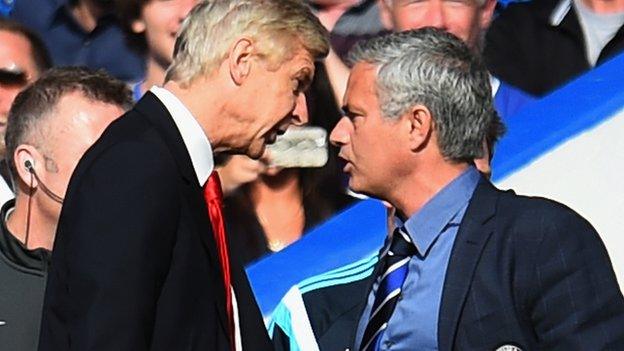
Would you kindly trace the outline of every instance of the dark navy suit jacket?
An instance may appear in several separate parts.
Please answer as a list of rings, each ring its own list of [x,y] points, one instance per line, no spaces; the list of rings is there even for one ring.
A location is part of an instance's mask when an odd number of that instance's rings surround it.
[[[524,350],[624,350],[624,300],[619,288],[606,250],[597,233],[587,221],[570,209],[551,200],[519,196],[510,191],[499,191],[483,178],[475,190],[455,241],[445,279],[439,316],[438,335],[439,350],[495,350],[504,345],[513,345]],[[303,300],[312,330],[321,350],[338,350],[353,349],[356,328],[377,270],[363,279],[348,283],[329,286],[304,293]],[[278,350],[288,349],[288,333],[278,324],[273,330],[274,343]]]

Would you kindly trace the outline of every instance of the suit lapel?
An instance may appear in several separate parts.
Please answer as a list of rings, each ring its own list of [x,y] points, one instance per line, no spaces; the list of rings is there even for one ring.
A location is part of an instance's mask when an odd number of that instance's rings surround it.
[[[216,275],[212,280],[217,288],[214,289],[218,313],[224,328],[228,325],[225,303],[225,291],[221,287],[223,281],[219,257],[216,250],[216,243],[214,239],[203,194],[193,167],[190,156],[179,131],[169,112],[156,96],[148,91],[136,104],[135,109],[155,126],[171,151],[186,186],[187,197],[190,201],[190,207],[193,211],[193,215],[197,224],[201,240],[209,255],[211,266]],[[224,329],[225,335],[230,334]]]
[[[474,193],[460,226],[452,251],[444,283],[439,315],[438,334],[438,345],[440,351],[450,351],[453,347],[459,320],[473,277],[483,249],[494,229],[494,223],[492,219],[495,214],[498,196],[497,191],[487,180],[481,179]]]

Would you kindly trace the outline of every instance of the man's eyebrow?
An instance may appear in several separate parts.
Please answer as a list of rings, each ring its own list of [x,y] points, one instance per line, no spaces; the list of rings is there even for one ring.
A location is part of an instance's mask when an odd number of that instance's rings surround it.
[[[310,70],[306,68],[304,68],[297,73],[296,78],[300,81],[302,86],[300,90],[305,90],[311,85],[312,81],[312,74]]]
[[[26,84],[28,80],[26,72],[18,68],[12,67],[8,68],[0,68],[0,83],[5,84],[16,84],[21,85]]]

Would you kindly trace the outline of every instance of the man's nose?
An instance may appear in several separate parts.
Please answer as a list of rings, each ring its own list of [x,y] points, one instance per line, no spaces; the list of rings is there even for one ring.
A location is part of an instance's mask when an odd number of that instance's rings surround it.
[[[308,123],[309,119],[306,98],[304,93],[300,93],[297,98],[295,108],[293,112],[293,125],[302,125]]]
[[[336,125],[332,131],[330,135],[330,142],[335,146],[341,146],[348,143],[350,135],[351,127],[351,121],[346,117],[342,117]]]

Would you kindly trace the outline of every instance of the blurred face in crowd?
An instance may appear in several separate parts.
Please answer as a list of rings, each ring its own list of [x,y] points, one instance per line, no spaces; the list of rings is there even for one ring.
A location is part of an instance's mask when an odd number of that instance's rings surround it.
[[[294,55],[275,67],[259,57],[255,60],[256,64],[251,68],[245,83],[246,98],[245,103],[238,107],[246,110],[240,114],[245,116],[241,126],[247,126],[241,132],[245,134],[246,154],[252,158],[257,159],[263,155],[266,144],[272,144],[278,135],[284,133],[289,126],[303,124],[308,121],[306,102],[304,92],[312,80],[315,68],[312,56],[305,49],[299,48]]]
[[[4,136],[6,129],[7,117],[12,103],[18,93],[25,88],[27,84],[35,80],[40,75],[32,58],[31,45],[27,39],[21,35],[6,31],[0,31],[0,156],[4,156],[5,151]]]
[[[106,127],[124,112],[122,108],[117,105],[94,101],[87,98],[80,92],[74,92],[64,96],[60,99],[49,120],[41,126],[43,135],[47,136],[37,149],[39,153],[34,161],[37,174],[45,185],[55,194],[64,198],[71,175],[80,159],[86,151],[100,136]],[[38,199],[40,208],[53,219],[58,218],[62,205],[43,193]],[[24,163],[20,157],[24,157],[19,146],[16,151],[18,165]],[[29,174],[23,174],[25,183],[29,183]]]
[[[496,4],[496,0],[383,0],[382,13],[392,23],[394,31],[402,31],[427,27],[439,28],[451,33],[463,40],[472,48],[478,48],[482,35],[489,25]]]
[[[187,15],[200,0],[149,0],[143,7],[141,11],[141,17],[132,23],[132,30],[136,33],[144,33],[147,44],[149,55],[164,67],[166,67],[171,63],[176,36],[182,22]]]
[[[403,118],[391,119],[382,116],[376,91],[376,67],[367,63],[357,63],[352,69],[344,99],[345,103],[344,110],[346,116],[341,119],[331,133],[330,138],[331,142],[340,148],[339,157],[346,162],[344,172],[350,174],[349,187],[356,192],[386,199],[385,195],[389,193],[396,183],[410,167],[404,163],[406,156],[403,146],[403,136],[400,132],[404,124]]]

